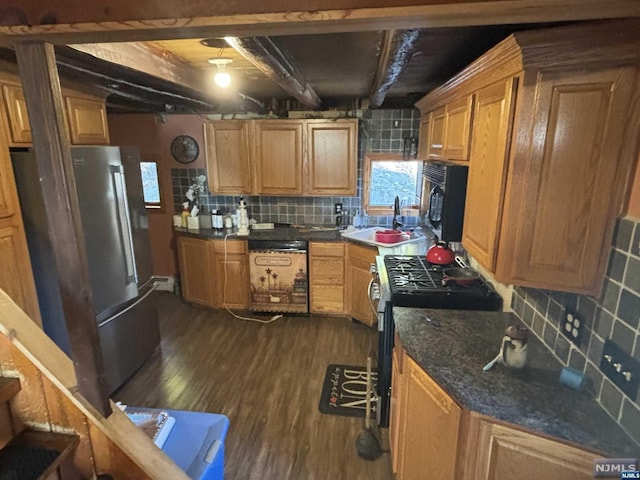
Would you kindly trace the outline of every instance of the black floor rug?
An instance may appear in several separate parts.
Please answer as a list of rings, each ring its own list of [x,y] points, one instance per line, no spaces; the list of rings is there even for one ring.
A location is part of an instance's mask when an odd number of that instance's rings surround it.
[[[319,406],[319,410],[323,413],[336,415],[347,416],[364,417],[366,408],[366,367],[360,366],[338,365],[333,364],[328,366],[325,377]],[[377,374],[374,369],[372,372],[372,383],[374,393],[377,382]],[[372,418],[375,418],[376,412],[376,404],[372,400],[371,407],[371,412]]]

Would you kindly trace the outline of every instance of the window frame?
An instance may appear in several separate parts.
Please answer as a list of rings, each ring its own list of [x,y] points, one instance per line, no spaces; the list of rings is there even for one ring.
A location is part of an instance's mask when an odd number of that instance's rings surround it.
[[[141,184],[143,188],[142,193],[142,197],[145,207],[145,211],[148,213],[165,213],[165,205],[163,201],[162,182],[162,177],[160,165],[159,156],[155,155],[141,155],[140,164],[145,163],[156,163],[156,169],[158,185],[158,190],[160,199],[159,202],[147,202],[144,197],[144,187],[143,183],[141,165],[139,166],[141,179]]]
[[[366,211],[368,215],[393,215],[393,204],[388,207],[369,206],[370,192],[371,169],[372,162],[389,161],[421,161],[417,159],[405,159],[402,154],[392,153],[369,153],[364,155],[363,176],[362,186],[363,192],[363,199],[362,208]],[[402,206],[402,209],[408,217],[419,216],[420,204],[415,202],[415,204]],[[416,197],[420,196],[420,192],[416,191]]]

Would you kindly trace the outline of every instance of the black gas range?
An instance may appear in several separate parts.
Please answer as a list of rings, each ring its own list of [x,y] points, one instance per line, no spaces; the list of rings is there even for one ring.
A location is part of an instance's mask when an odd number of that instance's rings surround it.
[[[496,311],[502,309],[502,299],[492,287],[481,278],[468,286],[461,286],[443,281],[444,269],[458,266],[454,264],[445,266],[428,263],[423,255],[407,256],[389,255],[376,258],[377,281],[375,290],[378,301],[378,355],[377,368],[378,374],[376,411],[378,423],[381,427],[388,427],[390,411],[390,394],[392,367],[392,353],[394,345],[394,333],[393,306],[405,307],[449,309],[456,310],[481,310]]]
[[[468,286],[457,285],[451,282],[443,282],[443,273],[446,268],[457,267],[457,265],[438,265],[427,262],[424,256],[401,256],[389,255],[384,257],[384,262],[388,286],[381,285],[381,289],[388,288],[390,295],[389,301],[395,306],[468,310],[500,310],[502,306],[502,299],[489,284],[481,278]]]

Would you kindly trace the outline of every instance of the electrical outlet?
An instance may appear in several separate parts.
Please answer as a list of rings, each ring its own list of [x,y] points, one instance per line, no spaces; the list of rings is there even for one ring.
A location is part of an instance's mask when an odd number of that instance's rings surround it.
[[[561,318],[559,328],[562,333],[573,343],[578,347],[580,347],[582,340],[585,328],[583,319],[578,316],[577,312],[571,309],[566,308]]]
[[[628,354],[612,341],[607,339],[604,344],[603,353],[600,364],[600,368],[603,373],[628,396],[632,399],[636,398],[640,384],[640,363]]]
[[[334,206],[334,210],[335,214],[341,214],[343,211],[343,207],[342,203],[335,203]]]

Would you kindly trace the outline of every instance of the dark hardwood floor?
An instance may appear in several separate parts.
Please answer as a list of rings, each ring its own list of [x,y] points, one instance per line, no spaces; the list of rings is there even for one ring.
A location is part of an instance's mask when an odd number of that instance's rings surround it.
[[[332,363],[365,365],[367,353],[377,340],[377,330],[340,318],[286,316],[268,326],[236,319],[224,311],[216,312],[189,306],[170,293],[156,293],[155,298],[161,320],[162,343],[157,351],[134,377],[114,395],[115,399],[129,405],[222,413],[230,418],[230,426],[225,445],[225,480],[353,480],[392,480],[389,452],[373,462],[360,459],[355,448],[355,441],[363,426],[363,419],[322,414],[317,409],[326,366]],[[383,448],[388,449],[386,429],[381,432]]]

